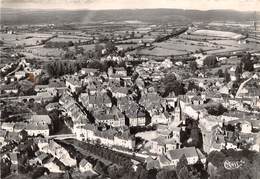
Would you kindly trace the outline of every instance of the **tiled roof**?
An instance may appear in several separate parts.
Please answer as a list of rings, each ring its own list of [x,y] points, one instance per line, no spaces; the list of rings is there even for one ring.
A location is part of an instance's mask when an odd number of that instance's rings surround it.
[[[169,156],[172,160],[179,159],[183,156],[181,155],[185,155],[188,159],[190,157],[194,157],[198,156],[197,152],[195,148],[196,147],[186,147],[188,148],[183,148],[179,149],[171,150],[167,152],[169,155]]]

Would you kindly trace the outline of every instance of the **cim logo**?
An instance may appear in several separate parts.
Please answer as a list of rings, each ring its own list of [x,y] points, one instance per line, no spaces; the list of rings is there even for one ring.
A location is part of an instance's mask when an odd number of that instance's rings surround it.
[[[230,160],[226,160],[225,159],[224,164],[225,169],[229,170],[233,170],[241,168],[245,165],[246,162],[243,160],[236,160],[238,161]]]

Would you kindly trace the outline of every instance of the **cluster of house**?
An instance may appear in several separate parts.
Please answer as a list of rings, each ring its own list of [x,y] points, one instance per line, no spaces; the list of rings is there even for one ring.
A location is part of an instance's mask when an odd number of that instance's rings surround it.
[[[257,151],[259,152],[260,150],[260,142],[259,137],[260,123],[258,119],[259,119],[260,115],[258,114],[253,114],[242,112],[237,111],[235,112],[224,113],[221,117],[222,121],[222,123],[213,127],[212,134],[213,139],[212,142],[212,146],[211,150],[215,150],[228,149],[232,148],[237,150],[246,149]]]
[[[259,108],[260,104],[259,95],[259,79],[257,74],[246,77],[245,82],[240,85],[236,95],[231,96],[230,92],[234,84],[240,77],[236,67],[232,67],[229,72],[232,81],[225,85],[222,78],[208,78],[204,76],[196,77],[182,81],[188,84],[190,79],[203,90],[190,90],[184,95],[175,96],[173,92],[165,98],[161,97],[152,85],[146,85],[146,82],[156,83],[162,80],[168,71],[173,72],[178,79],[178,73],[172,70],[173,64],[169,58],[162,62],[146,61],[136,66],[134,74],[138,74],[134,81],[123,67],[110,67],[106,73],[93,68],[84,68],[74,75],[66,75],[60,78],[66,83],[62,86],[36,85],[34,89],[38,95],[7,98],[20,101],[33,98],[35,101],[50,100],[59,93],[61,96],[58,102],[48,104],[45,110],[50,111],[57,108],[62,111],[62,114],[67,116],[65,123],[71,130],[78,140],[102,145],[125,152],[138,150],[138,154],[146,156],[147,169],[155,168],[176,167],[179,160],[183,155],[187,158],[189,164],[194,164],[199,161],[205,164],[205,157],[201,151],[194,147],[181,148],[181,132],[187,130],[186,118],[191,118],[199,123],[203,136],[204,151],[227,149],[231,148],[239,150],[245,148],[260,151],[259,134],[260,127],[259,118]],[[2,144],[7,140],[18,134],[26,132],[30,136],[44,136],[35,138],[39,150],[36,154],[36,158],[29,161],[33,164],[41,164],[52,172],[64,172],[66,166],[76,166],[76,161],[65,148],[53,140],[47,140],[52,129],[52,121],[48,115],[31,115],[21,122],[11,123],[1,122],[0,139]],[[210,115],[207,109],[211,104],[222,105],[229,110],[222,115]],[[84,171],[91,170],[92,165],[83,159],[80,163],[79,170]],[[134,135],[130,133],[130,127],[144,128],[144,132],[138,132]],[[137,141],[138,136],[145,141],[140,145]],[[150,127],[157,126],[151,131],[145,131]],[[111,58],[118,62],[123,59]],[[208,142],[206,138],[214,139]],[[11,158],[15,158],[12,153]]]
[[[152,169],[171,168],[175,168],[177,165],[180,159],[184,156],[186,157],[188,164],[189,165],[193,165],[198,162],[200,161],[201,162],[204,164],[206,163],[206,158],[202,152],[194,147],[186,147],[186,148],[170,150],[164,155],[162,155],[155,157],[150,156],[147,158],[146,159],[146,167],[148,170]]]
[[[81,173],[90,172],[97,174],[93,169],[93,165],[86,160],[87,159],[83,159],[77,164],[76,158],[72,156],[68,150],[58,143],[51,139],[50,140],[46,138],[40,137],[35,137],[31,142],[25,141],[26,142],[19,141],[15,141],[19,144],[14,148],[12,153],[3,153],[2,158],[3,160],[12,162],[10,168],[12,173],[19,173],[19,165],[22,165],[20,158],[20,153],[22,153],[30,151],[34,153],[31,158],[27,158],[27,162],[32,166],[41,166],[46,168],[48,172],[57,173],[65,173],[68,167],[77,167]]]
[[[29,115],[31,116],[26,116],[26,119],[20,122],[1,122],[1,133],[3,138],[1,139],[1,143],[4,143],[4,140],[9,138],[7,136],[20,133],[21,131],[25,131],[27,132],[29,136],[39,136],[48,137],[50,133],[50,130],[52,130],[52,122],[51,118],[47,115]]]
[[[5,76],[5,78],[1,80],[1,99],[5,100],[9,100],[21,102],[25,102],[31,100],[33,100],[37,102],[47,101],[51,101],[55,96],[57,96],[58,92],[63,91],[65,88],[65,84],[61,86],[59,84],[55,85],[55,83],[52,83],[52,86],[48,85],[35,85],[34,88],[35,94],[34,94],[27,96],[21,96],[17,97],[18,92],[19,94],[19,88],[24,84],[20,84],[19,80],[25,79],[26,78],[34,84],[35,82],[36,84],[36,78],[42,74],[42,69],[38,69],[32,68],[30,64],[25,61],[27,60],[23,59],[17,64],[16,63],[16,68]]]

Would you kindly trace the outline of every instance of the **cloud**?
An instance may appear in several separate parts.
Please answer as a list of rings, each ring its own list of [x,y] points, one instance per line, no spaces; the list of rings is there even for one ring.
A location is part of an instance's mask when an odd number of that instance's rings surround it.
[[[213,9],[229,9],[245,11],[251,11],[260,9],[260,0],[1,0],[1,7],[25,8],[53,9],[113,9],[134,9],[157,8],[171,8],[192,9],[204,10]]]

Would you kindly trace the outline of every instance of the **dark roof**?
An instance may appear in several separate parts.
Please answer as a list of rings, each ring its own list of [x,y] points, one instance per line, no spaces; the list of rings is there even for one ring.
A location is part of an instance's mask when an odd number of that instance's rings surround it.
[[[195,148],[196,147],[186,147],[188,148],[184,148],[172,150],[168,151],[168,153],[172,160],[173,159],[179,159],[183,156],[181,155],[185,155],[187,158],[192,157],[198,156],[197,152]]]

